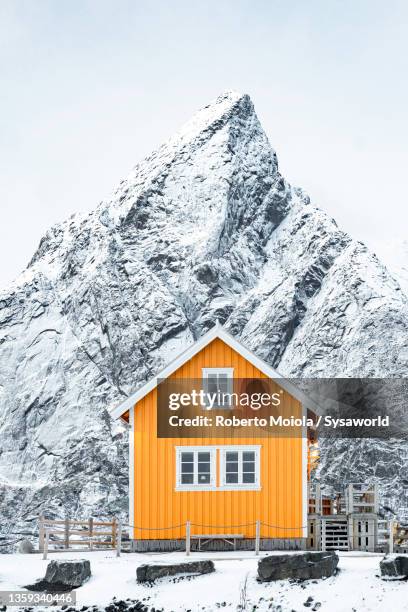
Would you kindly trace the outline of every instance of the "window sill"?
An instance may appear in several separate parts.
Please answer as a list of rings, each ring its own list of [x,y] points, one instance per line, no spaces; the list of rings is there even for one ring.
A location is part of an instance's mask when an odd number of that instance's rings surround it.
[[[231,486],[221,486],[217,487],[213,486],[207,486],[181,487],[179,486],[174,489],[177,492],[191,492],[214,491],[259,491],[263,488],[259,485],[235,485]]]
[[[199,485],[191,486],[185,485],[187,486],[176,486],[174,490],[177,492],[181,492],[185,491],[190,492],[214,491],[218,488],[212,485]]]
[[[218,489],[218,490],[225,491],[257,491],[261,490],[262,487],[260,485],[252,484],[250,485],[236,484],[234,485],[221,485]]]

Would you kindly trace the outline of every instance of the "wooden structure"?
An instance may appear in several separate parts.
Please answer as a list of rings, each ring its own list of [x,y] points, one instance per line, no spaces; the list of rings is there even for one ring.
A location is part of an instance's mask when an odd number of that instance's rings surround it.
[[[368,486],[360,483],[349,485],[344,492],[331,497],[323,496],[319,484],[309,485],[308,547],[312,550],[361,550],[373,552],[377,550],[378,540],[378,491],[376,485]]]
[[[243,534],[206,534],[208,535],[203,534],[199,535],[194,535],[190,538],[198,541],[198,550],[200,551],[204,548],[211,542],[215,541],[220,540],[228,544],[235,550],[237,541],[243,538]]]
[[[265,380],[274,392],[282,396],[280,411],[284,417],[306,418],[311,405],[302,393],[279,375],[276,371],[228,334],[220,325],[216,325],[161,372],[118,406],[111,410],[112,417],[124,419],[130,426],[129,520],[134,551],[185,550],[185,523],[191,523],[191,538],[205,534],[208,539],[214,537],[211,547],[216,545],[216,537],[235,533],[244,537],[235,539],[236,548],[254,549],[257,520],[262,524],[261,548],[270,549],[277,548],[300,549],[306,546],[307,525],[308,440],[306,426],[294,426],[292,435],[271,436],[244,432],[239,437],[230,433],[205,437],[180,437],[175,427],[173,437],[158,437],[158,409],[159,381],[205,380],[211,372],[213,384],[228,383],[231,376],[232,389],[238,380]],[[226,464],[238,466],[236,480],[226,478]],[[181,480],[187,476],[187,469],[191,469],[191,487]],[[220,537],[217,546],[227,549],[231,546]],[[202,468],[201,481],[196,478],[201,463]],[[225,415],[228,411],[224,408],[214,413]],[[245,462],[249,471],[243,480]]]
[[[39,518],[39,552],[43,552],[43,558],[46,559],[49,552],[54,552],[70,550],[74,549],[79,550],[97,550],[103,548],[115,549],[119,557],[122,546],[122,527],[120,522],[114,518],[111,522],[103,521],[95,521],[92,517],[87,520],[73,519],[56,520],[52,519],[47,519],[42,514]]]

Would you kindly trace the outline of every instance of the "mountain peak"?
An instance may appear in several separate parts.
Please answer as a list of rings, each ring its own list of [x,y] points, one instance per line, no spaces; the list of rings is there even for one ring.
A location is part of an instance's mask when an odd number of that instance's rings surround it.
[[[238,102],[245,99],[250,101],[250,95],[239,92],[235,90],[226,90],[223,92],[203,108],[208,108],[213,107],[219,105],[229,105],[233,106]]]
[[[213,100],[208,104],[197,111],[170,140],[190,140],[195,138],[198,134],[223,127],[227,121],[235,115],[242,115],[246,117],[250,115],[255,115],[254,106],[249,96],[232,90],[227,90]]]

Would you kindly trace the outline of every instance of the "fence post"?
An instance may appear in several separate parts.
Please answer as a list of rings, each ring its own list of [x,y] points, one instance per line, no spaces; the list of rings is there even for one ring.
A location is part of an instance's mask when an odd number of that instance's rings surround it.
[[[259,555],[260,547],[260,537],[261,525],[259,520],[257,520],[256,523],[256,529],[255,548],[255,555]]]
[[[348,507],[346,511],[351,514],[352,513],[354,512],[354,489],[353,484],[349,484],[348,487]]]
[[[88,528],[89,534],[89,545],[91,551],[93,548],[93,540],[92,542],[93,536],[93,519],[91,516],[89,519],[89,530]]]
[[[378,485],[376,482],[374,485],[374,513],[377,514],[378,514],[379,510],[379,496]]]
[[[394,551],[394,519],[390,519],[389,524],[389,553],[393,553]]]
[[[326,522],[322,517],[321,522],[321,550],[322,552],[326,552]]]
[[[354,521],[353,516],[349,515],[347,519],[348,535],[348,541],[349,551],[353,551],[354,549]]]
[[[116,547],[116,536],[117,520],[115,516],[112,520],[112,548],[115,549]]]
[[[190,521],[187,521],[186,524],[186,555],[188,556],[190,555],[191,545],[191,525]]]
[[[44,551],[44,537],[45,539],[44,524],[45,518],[43,513],[41,513],[39,517],[39,551],[42,552]]]
[[[49,531],[48,528],[45,532],[45,542],[43,554],[43,560],[47,560],[48,551],[49,539]]]
[[[69,547],[69,519],[67,518],[65,518],[64,530],[64,534],[65,548],[68,549]]]
[[[315,513],[317,514],[321,514],[322,510],[321,486],[320,483],[316,483],[315,492]]]
[[[122,532],[122,526],[121,521],[119,521],[117,527],[117,533],[116,552],[116,556],[119,557],[120,557],[121,552]]]

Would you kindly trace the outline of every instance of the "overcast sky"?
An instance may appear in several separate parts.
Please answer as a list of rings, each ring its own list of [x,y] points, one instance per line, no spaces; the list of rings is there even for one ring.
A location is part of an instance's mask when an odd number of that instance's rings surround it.
[[[408,166],[408,3],[404,0],[301,1],[281,0],[147,1],[135,0],[0,0],[0,198],[1,205],[0,246],[0,286],[4,286],[24,268],[48,227],[77,211],[89,210],[102,200],[142,157],[168,137],[199,108],[228,88],[250,93],[262,123],[278,156],[281,170],[291,183],[301,186],[311,195],[313,203],[328,211],[344,229],[373,246],[385,240],[405,237],[408,218],[406,175]]]

